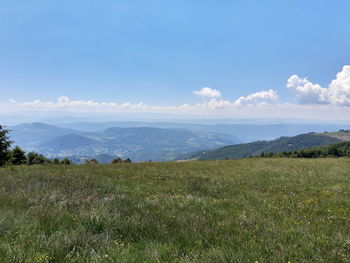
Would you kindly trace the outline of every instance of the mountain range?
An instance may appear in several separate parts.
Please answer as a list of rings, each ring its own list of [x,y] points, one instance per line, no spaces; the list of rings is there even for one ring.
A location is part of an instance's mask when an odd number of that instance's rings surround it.
[[[180,154],[188,153],[200,149],[211,149],[234,143],[235,142],[220,134],[211,132],[191,131],[179,128],[169,129],[149,127],[133,127],[129,128],[119,127],[115,127],[93,132],[89,131],[82,131],[54,126],[41,123],[34,123],[30,124],[23,124],[10,127],[12,140],[27,151],[35,151],[49,157],[74,157],[83,156],[87,158],[92,158],[102,154],[106,154],[113,157],[130,158],[134,161],[144,161],[148,160],[159,161],[164,161],[171,160]]]
[[[283,136],[295,136],[301,134],[312,132],[336,131],[342,129],[350,129],[350,124],[332,124],[312,123],[308,124],[302,123],[297,124],[289,123],[261,124],[241,123],[227,123],[218,121],[216,122],[212,121],[212,122],[199,121],[195,122],[145,122],[137,121],[127,122],[123,121],[119,122],[80,122],[56,123],[55,125],[62,128],[73,129],[77,130],[94,132],[114,127],[132,128],[137,127],[146,127],[170,129],[184,129],[196,132],[200,131],[201,132],[218,133],[225,136],[225,138],[235,143],[247,143],[262,140],[273,140]]]
[[[339,125],[293,124],[277,124],[265,125],[243,124],[206,124],[163,122],[113,122],[97,123],[81,122],[52,125],[36,122],[7,127],[11,130],[10,136],[12,140],[27,151],[34,151],[49,157],[68,157],[79,163],[91,158],[96,158],[103,162],[108,162],[116,157],[130,158],[134,161],[167,161],[183,159],[213,159],[240,158],[257,155],[263,152],[276,152],[324,145],[341,141],[341,139],[324,134],[320,137],[313,134],[300,135],[295,138],[285,136],[294,136],[301,133],[313,131],[317,132],[333,130],[344,127]]]

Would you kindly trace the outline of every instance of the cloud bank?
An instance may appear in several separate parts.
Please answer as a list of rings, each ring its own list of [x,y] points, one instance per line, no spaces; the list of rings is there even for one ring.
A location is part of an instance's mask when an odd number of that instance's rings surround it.
[[[63,96],[54,101],[42,101],[38,100],[31,102],[23,102],[13,101],[5,103],[0,103],[0,114],[10,115],[16,113],[29,113],[31,112],[36,114],[54,112],[56,114],[60,112],[65,113],[106,113],[111,114],[128,113],[158,113],[182,116],[181,118],[228,118],[232,119],[237,118],[292,118],[322,120],[341,120],[350,121],[350,107],[346,106],[339,106],[327,104],[318,104],[314,105],[306,104],[276,103],[270,103],[264,100],[259,100],[254,103],[250,99],[247,101],[240,98],[234,101],[223,100],[219,99],[211,99],[191,105],[187,104],[176,106],[152,106],[141,103],[135,104],[128,102],[119,104],[114,102],[101,102],[77,100],[72,100]],[[249,95],[243,98],[250,98],[254,97]],[[245,102],[237,103],[238,100]]]
[[[280,102],[276,91],[271,89],[257,92],[231,100],[224,99],[222,93],[218,90],[205,87],[191,93],[201,97],[201,101],[194,104],[185,104],[174,106],[169,105],[161,106],[156,106],[148,105],[142,102],[138,103],[124,102],[125,103],[109,102],[98,102],[91,100],[73,100],[65,96],[61,96],[55,101],[44,101],[38,100],[26,102],[20,102],[14,99],[11,99],[4,103],[0,103],[0,113],[5,114],[20,112],[61,112],[84,113],[94,112],[99,113],[152,113],[175,114],[189,117],[238,118],[306,118],[324,120],[350,120],[350,66],[344,66],[342,70],[337,74],[335,79],[325,88],[318,84],[313,83],[307,78],[301,78],[297,75],[293,75],[288,79],[286,87],[294,92],[299,104],[295,104],[286,102]]]
[[[287,83],[287,87],[295,92],[298,100],[301,104],[327,104],[345,106],[350,106],[350,65],[345,65],[342,70],[330,84],[328,88],[322,88],[319,84],[315,84],[311,82],[306,78],[301,78],[297,75],[293,75],[289,78]]]

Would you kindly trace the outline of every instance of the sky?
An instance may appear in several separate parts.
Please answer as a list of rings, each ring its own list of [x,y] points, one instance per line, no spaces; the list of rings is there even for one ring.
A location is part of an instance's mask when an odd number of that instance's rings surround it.
[[[350,35],[350,0],[267,0],[263,1],[241,0],[234,1],[220,0],[171,0],[167,1],[103,0],[67,0],[53,1],[31,0],[0,0],[0,113],[4,115],[22,112],[98,112],[102,113],[145,112],[219,118],[305,118],[325,120],[350,120]]]

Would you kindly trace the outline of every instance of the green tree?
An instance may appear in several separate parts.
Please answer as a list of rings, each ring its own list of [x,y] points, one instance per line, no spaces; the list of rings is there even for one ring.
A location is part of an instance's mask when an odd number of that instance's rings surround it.
[[[66,158],[64,158],[61,162],[61,164],[68,165],[70,165],[72,163],[70,159]]]
[[[29,152],[27,155],[27,164],[31,165],[34,164],[33,161],[35,158],[37,154],[34,152]]]
[[[20,165],[26,163],[27,159],[25,153],[24,149],[23,151],[19,146],[16,146],[11,152],[11,160],[12,164],[16,165]]]
[[[11,146],[12,142],[9,138],[8,133],[10,132],[5,127],[0,125],[0,166],[1,166],[5,165],[8,161],[10,157],[10,152],[9,150]]]
[[[44,156],[40,154],[33,152],[31,152],[27,154],[27,164],[32,165],[38,164],[42,164],[49,163],[49,159],[48,159]]]
[[[52,161],[53,164],[60,164],[60,162],[59,158],[54,158]]]
[[[110,163],[115,164],[121,163],[124,161],[119,157],[117,158],[116,158]]]

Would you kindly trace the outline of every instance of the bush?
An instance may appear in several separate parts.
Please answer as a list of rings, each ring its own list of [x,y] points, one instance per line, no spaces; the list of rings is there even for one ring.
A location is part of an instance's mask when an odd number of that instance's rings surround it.
[[[53,164],[60,164],[61,163],[59,159],[60,158],[54,158],[52,161]]]
[[[94,158],[90,160],[86,160],[86,162],[84,163],[89,164],[99,164],[98,160]]]
[[[34,152],[31,152],[27,154],[27,164],[30,165],[43,164],[47,163],[51,163],[49,159],[42,155]]]
[[[61,164],[68,165],[70,165],[72,163],[70,159],[66,158],[64,158],[61,162]]]
[[[124,160],[125,163],[131,163],[132,162],[130,158],[126,158],[128,159]]]
[[[122,163],[124,161],[119,157],[117,158],[114,159],[114,161],[113,159],[111,163],[114,164]]]
[[[132,162],[130,158],[128,158],[124,160],[123,160],[119,157],[117,158],[116,158],[111,162],[112,164],[125,163],[131,163]]]
[[[21,147],[16,146],[11,152],[11,163],[15,165],[19,165],[24,164],[27,162],[27,158],[25,154],[25,151],[20,148]]]

